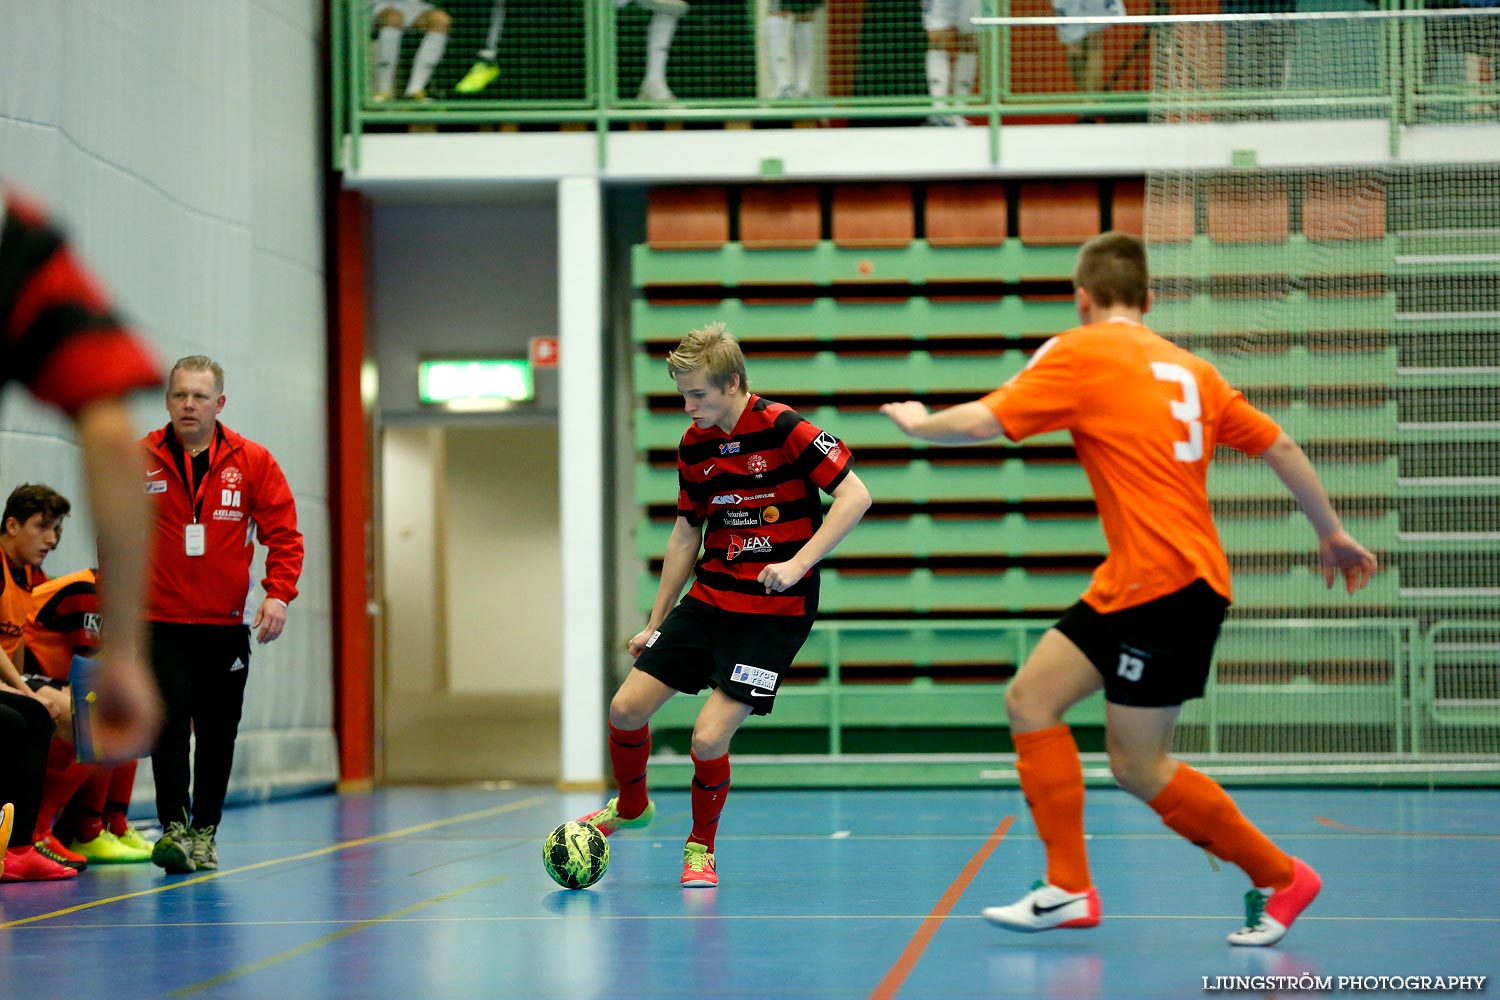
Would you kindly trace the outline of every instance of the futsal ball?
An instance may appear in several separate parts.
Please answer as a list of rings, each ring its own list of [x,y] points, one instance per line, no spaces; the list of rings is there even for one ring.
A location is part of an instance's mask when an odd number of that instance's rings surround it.
[[[558,884],[569,889],[580,889],[590,887],[599,881],[607,871],[610,854],[609,845],[605,836],[592,824],[569,821],[557,826],[547,838],[543,848],[543,864],[548,875]]]

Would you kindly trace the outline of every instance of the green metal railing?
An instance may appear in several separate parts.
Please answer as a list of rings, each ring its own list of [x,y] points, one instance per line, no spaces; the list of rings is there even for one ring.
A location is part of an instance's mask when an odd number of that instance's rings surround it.
[[[908,92],[858,93],[837,97],[773,100],[751,93],[658,104],[622,96],[617,9],[613,0],[583,0],[578,60],[584,79],[578,96],[500,100],[453,94],[423,103],[395,100],[377,104],[370,99],[369,42],[372,33],[370,0],[334,0],[332,98],[336,164],[344,165],[347,136],[349,160],[357,164],[359,138],[367,131],[427,127],[554,127],[592,130],[598,134],[602,159],[609,130],[655,123],[705,124],[709,123],[832,122],[854,125],[869,121],[918,123],[932,115],[956,113],[988,124],[992,156],[998,159],[1002,123],[1060,116],[1138,121],[1164,110],[1190,121],[1270,113],[1289,119],[1355,117],[1388,119],[1394,137],[1400,124],[1489,113],[1482,84],[1432,83],[1427,33],[1437,29],[1419,19],[1389,18],[1363,24],[1349,37],[1331,36],[1324,46],[1305,44],[1288,87],[1273,90],[1173,87],[1168,95],[1150,90],[1040,91],[1017,77],[1014,67],[1025,63],[1026,52],[1015,52],[1011,26],[997,27],[981,32],[981,86],[960,106]],[[1323,9],[1366,8],[1355,0],[1304,0],[1304,6]],[[1380,0],[1380,10],[1420,9],[1427,0]],[[753,52],[758,43],[753,28],[725,42]],[[986,13],[1008,14],[1011,0],[986,0]],[[469,55],[452,44],[445,59],[462,64]],[[1135,58],[1150,60],[1150,51],[1155,41]],[[751,2],[748,23],[756,23]]]

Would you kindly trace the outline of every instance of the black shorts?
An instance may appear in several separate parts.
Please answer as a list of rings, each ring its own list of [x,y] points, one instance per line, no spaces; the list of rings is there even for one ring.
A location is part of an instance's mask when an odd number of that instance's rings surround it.
[[[800,616],[754,615],[726,612],[692,598],[684,598],[668,615],[634,663],[636,667],[673,688],[691,695],[711,686],[750,707],[754,715],[769,715],[786,672],[811,631],[813,618]]]
[[[771,0],[771,13],[802,14],[814,12],[823,5],[824,0]]]
[[[58,680],[46,675],[30,674],[21,674],[22,679],[33,692],[37,691],[44,687],[49,687],[59,690],[68,688],[68,680]]]
[[[1081,601],[1070,608],[1057,623],[1055,628],[1079,647],[1103,676],[1107,703],[1143,707],[1170,707],[1203,696],[1215,646],[1229,603],[1201,579],[1185,588],[1138,606],[1111,613],[1101,613]]]

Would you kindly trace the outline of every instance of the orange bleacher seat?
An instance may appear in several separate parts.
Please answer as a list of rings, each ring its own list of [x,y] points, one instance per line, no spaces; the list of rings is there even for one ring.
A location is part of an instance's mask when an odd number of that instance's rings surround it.
[[[1021,185],[1018,218],[1018,232],[1022,243],[1038,245],[1081,244],[1101,231],[1101,214],[1097,182],[1093,181],[1026,182]]]
[[[815,247],[821,238],[822,227],[819,194],[816,187],[805,185],[760,184],[745,187],[741,192],[739,224],[740,243],[747,249],[798,249]]]
[[[729,224],[726,190],[722,187],[658,187],[650,190],[648,197],[647,228],[647,243],[651,248],[661,250],[688,249],[713,249],[723,246],[729,239]]]
[[[1289,198],[1285,182],[1260,179],[1254,181],[1226,178],[1210,182],[1207,188],[1207,228],[1210,239],[1217,243],[1283,242],[1289,238]]]
[[[1303,232],[1309,240],[1362,240],[1382,238],[1386,233],[1386,192],[1384,183],[1375,179],[1363,180],[1311,177],[1306,184],[1303,212]]]
[[[835,187],[833,195],[832,222],[833,241],[838,246],[855,248],[906,247],[915,236],[915,218],[912,187],[907,184],[842,184]]]
[[[928,187],[925,201],[926,239],[931,246],[995,246],[1005,242],[1007,231],[1007,210],[1005,189],[1000,183],[974,183],[970,184],[933,184]]]
[[[1190,187],[1180,191],[1165,191],[1151,202],[1151,219],[1146,218],[1146,189],[1144,181],[1131,180],[1118,182],[1113,189],[1113,226],[1115,230],[1146,237],[1148,221],[1150,226],[1149,240],[1154,243],[1176,243],[1189,241],[1194,233],[1194,215],[1192,191]]]

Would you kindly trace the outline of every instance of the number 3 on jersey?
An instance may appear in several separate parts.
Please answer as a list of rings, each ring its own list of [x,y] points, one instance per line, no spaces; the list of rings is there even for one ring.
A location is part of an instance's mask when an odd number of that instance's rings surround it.
[[[1204,455],[1200,397],[1196,380],[1190,371],[1178,364],[1166,362],[1151,362],[1152,373],[1157,380],[1177,383],[1182,387],[1183,399],[1170,401],[1170,409],[1173,418],[1187,424],[1188,441],[1174,441],[1174,456],[1179,462],[1198,462]]]

